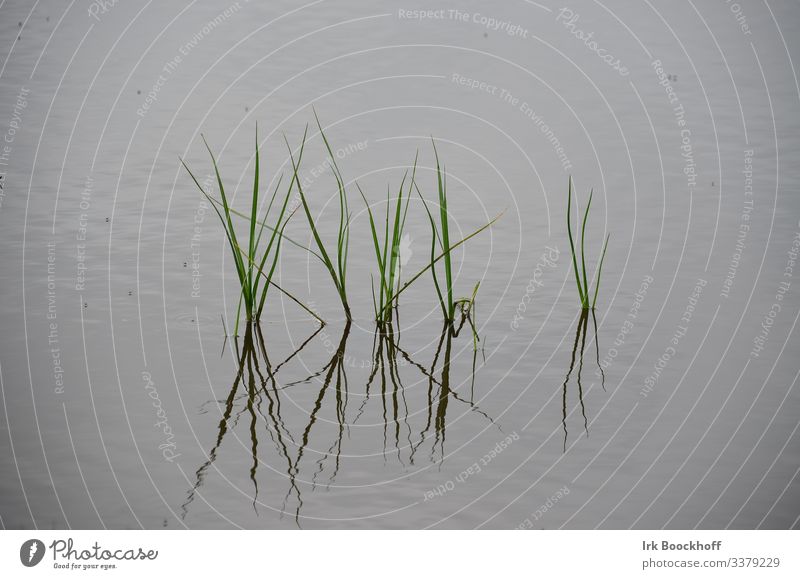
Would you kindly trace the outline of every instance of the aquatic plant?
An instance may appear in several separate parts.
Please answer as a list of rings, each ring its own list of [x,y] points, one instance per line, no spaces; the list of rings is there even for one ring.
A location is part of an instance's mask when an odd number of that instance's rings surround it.
[[[456,316],[457,306],[462,316],[460,328],[467,319],[473,331],[473,338],[476,344],[478,339],[472,317],[478,285],[477,283],[470,298],[454,299],[451,255],[454,250],[491,226],[502,216],[504,211],[454,244],[450,242],[445,173],[440,164],[434,141],[433,146],[436,159],[440,225],[437,225],[429,206],[416,183],[417,156],[415,159],[410,180],[406,173],[401,183],[392,216],[391,200],[387,191],[387,208],[383,234],[383,243],[381,244],[375,217],[363,192],[359,188],[368,210],[373,244],[378,265],[378,274],[381,280],[377,297],[373,289],[375,316],[378,323],[391,320],[391,310],[396,307],[400,295],[430,269],[445,323],[452,326]],[[425,266],[401,285],[399,257],[411,188],[417,191],[427,213],[432,233],[430,259]],[[442,293],[436,266],[444,260],[445,294]],[[409,182],[408,191],[404,193],[405,182]],[[437,256],[437,245],[440,250]]]
[[[400,250],[409,203],[416,172],[417,156],[414,163],[408,188],[404,194],[404,187],[408,177],[408,172],[403,176],[394,205],[393,211],[389,188],[387,186],[386,209],[386,214],[384,222],[383,242],[380,241],[373,212],[361,188],[357,186],[367,209],[380,282],[376,297],[374,278],[372,285],[373,305],[376,321],[385,323],[391,321],[393,312],[397,305],[395,295],[400,288],[400,275],[402,266],[400,257]],[[391,308],[386,306],[392,304]]]
[[[593,194],[593,189],[590,193],[584,214],[581,229],[581,238],[580,242],[582,274],[582,279],[578,268],[576,251],[571,227],[572,180],[570,176],[568,183],[567,227],[572,257],[574,271],[581,305],[583,310],[594,309],[598,294],[603,264],[610,235],[608,234],[604,243],[598,267],[597,276],[595,282],[594,297],[590,303],[590,289],[586,272],[585,251],[585,231]]]
[[[260,177],[260,164],[258,134],[256,126],[254,175],[250,214],[247,219],[249,225],[246,245],[242,248],[231,216],[235,213],[230,204],[216,159],[204,136],[203,141],[210,155],[219,189],[220,200],[213,198],[203,187],[184,161],[179,159],[200,191],[208,200],[215,211],[223,227],[232,254],[241,291],[237,308],[235,334],[238,334],[239,319],[243,309],[247,322],[256,322],[260,320],[269,288],[276,285],[272,281],[278,260],[284,230],[294,212],[287,214],[288,201],[297,178],[296,172],[284,196],[275,222],[267,228],[271,231],[265,248],[261,251],[263,234],[282,182],[280,177],[268,203],[265,218],[258,220]],[[302,305],[297,299],[281,289],[295,301]]]
[[[250,213],[242,212],[233,208],[226,192],[216,158],[203,136],[203,141],[211,157],[220,195],[218,200],[207,192],[185,162],[181,162],[202,194],[208,199],[219,218],[232,254],[240,290],[234,334],[238,335],[239,320],[243,312],[248,322],[259,322],[270,286],[279,290],[321,323],[322,319],[298,299],[273,280],[283,240],[293,244],[320,260],[329,274],[342,304],[347,320],[352,318],[347,296],[346,284],[351,215],[344,181],[333,150],[315,111],[316,122],[328,155],[328,163],[335,180],[339,206],[337,235],[335,245],[328,245],[323,241],[317,221],[312,213],[300,175],[300,168],[309,132],[306,125],[299,147],[294,151],[284,135],[293,176],[282,200],[279,196],[282,179],[278,179],[263,218],[259,217],[259,186],[260,160],[257,130],[256,135],[255,167]],[[436,219],[415,180],[417,156],[409,179],[408,171],[404,176],[394,201],[387,188],[387,205],[382,237],[372,209],[361,187],[356,184],[368,210],[372,240],[378,267],[379,282],[376,287],[373,277],[373,309],[377,322],[391,321],[401,293],[430,269],[445,323],[453,325],[458,311],[461,315],[461,326],[469,320],[476,348],[478,340],[473,316],[477,284],[470,298],[455,299],[454,295],[451,254],[455,249],[496,222],[501,214],[455,243],[450,238],[445,171],[440,162],[436,145],[433,141],[437,177],[438,215]],[[400,250],[412,189],[417,191],[427,213],[432,232],[430,262],[402,285]],[[301,206],[306,217],[315,248],[307,247],[285,235],[285,229],[292,216]],[[248,225],[247,243],[241,243],[232,216],[244,219]],[[292,211],[289,207],[289,200],[296,187],[300,205]],[[271,218],[273,206],[280,206],[276,217]],[[443,261],[443,273],[437,273],[437,265]]]
[[[415,186],[427,213],[431,229],[431,250],[430,261],[425,270],[430,269],[445,323],[451,326],[451,331],[457,336],[466,319],[469,322],[473,336],[473,342],[476,350],[479,339],[473,317],[473,313],[475,309],[475,299],[480,283],[476,284],[470,297],[454,299],[452,269],[452,253],[455,248],[490,226],[500,217],[502,213],[457,243],[451,244],[450,238],[447,196],[446,171],[440,163],[435,143],[432,138],[434,154],[436,163],[437,189],[439,210],[438,215],[438,224],[427,202],[418,187]],[[441,258],[444,262],[444,277],[445,287],[443,292],[440,285],[436,264]],[[457,307],[461,315],[461,320],[457,330],[454,326]],[[436,257],[436,249],[437,245],[443,253]]]
[[[351,313],[346,294],[346,277],[349,237],[350,216],[344,180],[336,162],[335,155],[326,137],[315,110],[315,119],[330,159],[329,166],[336,181],[339,206],[339,220],[336,247],[336,264],[334,265],[322,240],[315,220],[311,213],[299,176],[300,159],[307,138],[308,126],[304,132],[297,163],[287,140],[286,142],[294,174],[293,181],[297,186],[302,206],[307,219],[316,245],[319,251],[319,255],[333,282],[342,304],[347,319],[351,320]]]

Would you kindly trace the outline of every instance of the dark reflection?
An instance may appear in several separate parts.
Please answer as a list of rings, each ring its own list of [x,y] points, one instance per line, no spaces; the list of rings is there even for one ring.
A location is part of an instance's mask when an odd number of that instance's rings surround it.
[[[432,447],[432,460],[435,456],[435,451],[438,445],[440,449],[440,458],[444,459],[444,447],[446,431],[446,413],[451,392],[450,387],[450,366],[452,347],[452,341],[455,332],[446,328],[443,332],[439,342],[439,346],[431,368],[429,387],[429,414],[428,425],[430,425],[430,411],[433,405],[430,395],[432,391],[433,381],[433,375],[435,371],[437,360],[444,341],[444,354],[441,369],[438,398],[436,402],[435,425],[435,435]]]
[[[564,432],[564,439],[563,448],[565,452],[568,437],[567,422],[567,386],[576,365],[576,357],[578,361],[576,381],[578,394],[578,398],[584,425],[584,429],[588,438],[588,423],[583,396],[582,374],[587,331],[590,314],[594,324],[596,360],[602,379],[601,384],[605,391],[605,377],[599,359],[599,347],[596,318],[593,310],[583,309],[576,328],[576,333],[572,351],[569,369],[562,386],[562,425]]]
[[[318,329],[294,352],[280,364],[271,365],[259,326],[248,324],[244,337],[232,339],[237,362],[237,372],[227,398],[222,401],[222,413],[215,442],[205,461],[196,471],[195,482],[182,506],[183,518],[200,490],[208,471],[216,459],[226,434],[241,421],[248,425],[250,457],[249,477],[253,486],[253,508],[258,514],[259,421],[263,419],[270,439],[285,467],[288,485],[281,512],[291,512],[298,527],[303,503],[300,481],[305,480],[314,489],[319,485],[331,486],[340,471],[343,442],[375,397],[380,396],[381,404],[375,411],[383,413],[383,461],[393,455],[403,467],[412,464],[426,440],[431,441],[430,460],[435,463],[445,457],[446,417],[451,400],[464,404],[495,426],[494,421],[473,402],[477,349],[473,348],[472,372],[468,396],[462,396],[451,387],[450,371],[453,342],[465,324],[464,319],[459,326],[444,324],[430,367],[420,364],[398,345],[399,336],[391,322],[376,325],[370,361],[358,366],[369,369],[363,400],[355,412],[348,412],[350,396],[347,370],[357,365],[345,354],[351,327],[349,321],[344,327],[337,345],[330,350],[331,358],[322,368],[305,378],[280,385],[275,378],[278,372],[308,344],[323,328]],[[299,424],[303,429],[294,437],[282,415],[281,397],[284,389],[316,385],[320,385],[306,420]],[[425,424],[420,428],[411,426],[409,405],[401,375],[402,368],[418,371],[427,382]],[[310,446],[312,431],[326,432],[320,416],[332,410],[334,430],[331,442]],[[302,467],[312,448],[320,457],[313,462],[313,470]],[[309,476],[300,478],[301,470],[309,472]],[[473,340],[476,345],[478,340],[473,327]]]
[[[453,324],[445,323],[439,338],[435,354],[429,370],[415,363],[403,352],[404,356],[421,371],[428,381],[427,398],[427,420],[425,425],[421,430],[417,443],[412,446],[410,462],[413,463],[415,455],[428,437],[432,426],[434,431],[430,457],[431,461],[443,460],[445,455],[444,445],[446,434],[446,417],[448,405],[450,399],[469,406],[471,411],[478,413],[501,431],[502,430],[489,415],[484,412],[473,402],[475,369],[477,349],[473,349],[473,357],[470,399],[466,399],[450,388],[450,378],[452,343],[453,339],[457,337],[464,322],[463,317],[460,326],[456,328]],[[477,333],[473,336],[477,344]]]
[[[182,518],[186,517],[190,505],[196,497],[208,470],[215,461],[220,447],[229,429],[235,427],[244,413],[249,417],[250,448],[252,460],[249,474],[254,488],[253,508],[256,509],[258,493],[257,471],[258,463],[258,437],[257,428],[258,415],[265,420],[267,430],[281,457],[287,461],[288,473],[293,467],[289,446],[296,446],[294,438],[281,417],[280,389],[275,379],[277,372],[303,349],[321,331],[322,326],[309,336],[290,356],[274,367],[270,364],[260,326],[256,324],[247,324],[244,338],[233,338],[234,347],[237,363],[237,372],[227,398],[223,402],[223,414],[220,420],[216,440],[204,463],[196,471],[194,484],[182,506]],[[290,493],[295,491],[299,500],[300,492],[294,479],[290,476]],[[262,409],[266,399],[266,416]],[[242,407],[236,410],[242,400]]]
[[[479,284],[476,285],[472,298],[468,299],[463,299],[456,302],[459,306],[461,318],[457,328],[454,324],[451,328],[451,333],[454,337],[458,337],[465,325],[468,324],[471,332],[473,343],[473,348],[472,369],[470,391],[470,402],[474,401],[474,385],[476,373],[477,355],[479,347],[485,363],[485,351],[476,327],[475,320],[475,312],[476,308],[475,301],[475,294],[478,290]]]
[[[376,324],[373,342],[372,361],[370,373],[366,383],[365,396],[354,422],[362,415],[370,397],[370,391],[377,379],[380,389],[383,418],[383,452],[385,461],[389,440],[393,438],[395,451],[399,461],[404,464],[401,454],[401,446],[400,442],[401,430],[405,431],[408,446],[411,446],[411,428],[408,423],[408,406],[401,380],[397,357],[399,350],[396,341],[398,337],[395,333],[394,326],[390,321]]]
[[[601,385],[604,391],[606,391],[605,386],[605,377],[603,368],[600,362],[599,338],[598,336],[597,323],[594,308],[591,311],[594,328],[595,336],[596,362],[599,369],[600,374],[601,378]]]
[[[342,442],[344,433],[347,427],[346,414],[348,399],[348,387],[345,358],[346,345],[352,323],[348,320],[343,330],[338,346],[334,349],[331,359],[322,369],[302,380],[290,383],[286,387],[310,382],[319,377],[323,377],[322,385],[316,398],[306,426],[303,431],[300,443],[295,460],[290,464],[289,475],[291,487],[285,498],[283,512],[294,488],[297,498],[297,506],[295,510],[295,520],[299,525],[299,517],[303,502],[296,482],[302,459],[308,447],[312,428],[317,421],[326,394],[333,383],[335,403],[335,414],[338,426],[337,435],[328,449],[317,462],[315,471],[311,483],[316,483],[317,476],[322,473],[329,457],[333,456],[334,469],[329,479],[328,484],[332,483],[339,471]]]

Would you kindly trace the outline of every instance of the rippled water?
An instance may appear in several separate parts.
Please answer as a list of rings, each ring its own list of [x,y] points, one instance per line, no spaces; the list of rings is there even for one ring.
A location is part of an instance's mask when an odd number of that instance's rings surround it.
[[[795,3],[767,1],[762,4],[575,2],[564,8],[547,2],[374,4],[365,2],[117,4],[3,3],[2,14],[0,205],[2,435],[0,513],[4,527],[188,527],[787,528],[799,525],[797,339],[799,85],[791,61],[797,61],[800,14]],[[273,291],[258,334],[230,340],[238,298],[234,269],[220,225],[178,163],[179,155],[214,189],[200,132],[208,138],[238,208],[247,210],[256,121],[261,142],[263,186],[289,170],[283,134],[294,147],[312,122],[302,170],[307,193],[326,240],[336,238],[338,204],[311,106],[319,115],[347,182],[352,213],[348,289],[355,319],[346,325],[337,295],[322,265],[301,248],[284,245],[278,280],[329,322],[322,328],[294,303]],[[382,215],[387,183],[395,190],[419,151],[417,182],[429,200],[436,197],[432,135],[446,168],[454,239],[459,239],[504,210],[500,222],[455,252],[457,296],[468,295],[479,280],[476,318],[482,345],[476,353],[468,328],[454,338],[443,331],[435,289],[426,274],[403,295],[394,334],[375,333],[370,284],[375,265],[367,218],[354,179]],[[596,312],[584,318],[578,305],[565,221],[567,176],[573,176],[580,211],[594,188],[586,250],[591,277],[605,234],[611,234]],[[430,255],[430,228],[416,196],[409,208],[404,276],[420,270]],[[312,242],[302,211],[294,216],[286,234],[306,246]]]

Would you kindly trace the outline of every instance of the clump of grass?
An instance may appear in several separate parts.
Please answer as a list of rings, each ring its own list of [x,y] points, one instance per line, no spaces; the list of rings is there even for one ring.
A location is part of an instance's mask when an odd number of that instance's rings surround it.
[[[585,243],[584,245],[586,222],[587,222],[592,199],[593,189],[590,193],[582,221],[580,246],[581,253],[582,279],[578,268],[576,252],[571,227],[572,180],[570,176],[568,184],[567,226],[575,276],[581,305],[583,310],[594,310],[598,294],[603,263],[605,256],[610,234],[608,234],[604,243],[598,268],[597,275],[595,282],[594,295],[590,303],[590,289],[586,272],[585,251]]]
[[[331,278],[341,301],[347,319],[351,320],[351,311],[347,300],[346,285],[347,260],[349,244],[349,230],[351,215],[349,211],[346,191],[344,181],[335,159],[335,155],[326,137],[315,110],[315,119],[329,156],[331,171],[336,181],[339,204],[339,221],[336,248],[336,264],[332,261],[321,238],[314,218],[311,213],[299,176],[300,159],[307,137],[308,127],[305,129],[297,162],[295,162],[291,147],[287,144],[294,174],[293,181],[297,186],[302,206],[307,219],[316,245],[319,251],[319,255]]]
[[[377,317],[379,321],[386,315],[387,310],[397,303],[400,295],[427,271],[431,270],[436,292],[446,325],[450,326],[452,332],[457,306],[462,315],[462,326],[465,316],[469,318],[470,324],[475,330],[472,318],[478,285],[476,284],[471,298],[453,299],[452,263],[451,255],[454,250],[493,225],[504,214],[502,213],[453,244],[450,242],[445,172],[439,161],[434,141],[433,146],[436,160],[437,185],[439,204],[439,226],[436,221],[412,174],[410,187],[414,188],[422,201],[429,219],[432,233],[430,261],[419,271],[401,286],[397,278],[398,287],[387,294],[383,304],[377,308]],[[444,261],[445,293],[442,293],[436,268],[439,261]],[[387,262],[379,257],[379,270],[389,272]],[[376,252],[381,255],[386,246]],[[392,243],[398,243],[399,237],[393,239]],[[472,334],[477,344],[477,333]],[[400,220],[400,232],[404,221]],[[373,241],[378,237],[373,232]],[[437,245],[440,250],[437,256]]]
[[[479,340],[472,316],[475,308],[475,300],[480,282],[475,285],[472,295],[467,298],[454,299],[453,292],[452,261],[451,257],[453,249],[461,243],[451,245],[450,239],[447,194],[446,172],[439,159],[435,143],[432,138],[436,166],[438,203],[439,201],[438,223],[418,187],[417,190],[425,208],[428,216],[432,234],[430,269],[445,323],[451,325],[455,322],[457,307],[461,314],[461,320],[458,330],[454,330],[456,335],[467,319],[473,332],[473,341],[476,349]],[[444,262],[444,276],[445,288],[442,292],[435,262],[440,258],[435,258],[437,243],[442,252],[440,256]],[[466,238],[462,242],[494,223],[499,216]]]
[[[276,285],[272,280],[278,260],[283,233],[292,213],[287,214],[287,208],[293,185],[297,178],[295,175],[284,196],[275,222],[267,226],[268,221],[282,182],[280,177],[270,198],[265,217],[259,221],[258,216],[259,209],[260,165],[258,135],[256,126],[254,175],[250,214],[246,217],[249,225],[247,241],[244,247],[240,244],[231,216],[237,213],[231,207],[215,157],[204,136],[203,141],[211,157],[219,190],[220,200],[215,199],[204,189],[182,158],[181,162],[202,194],[206,197],[220,219],[232,254],[241,291],[239,297],[234,334],[238,335],[238,328],[242,312],[248,322],[259,322],[263,310],[269,288]],[[265,228],[270,229],[269,239],[262,251],[262,238]],[[281,290],[295,301],[302,306],[298,300],[283,290]]]
[[[376,321],[380,323],[386,323],[391,322],[394,309],[397,305],[395,298],[396,294],[400,289],[400,276],[401,270],[400,249],[411,193],[414,184],[417,162],[416,156],[414,163],[408,188],[404,194],[404,187],[408,177],[408,172],[403,176],[394,205],[393,211],[389,188],[387,186],[386,211],[382,244],[379,237],[373,213],[364,193],[358,185],[359,191],[367,208],[380,281],[376,297],[374,279],[372,284],[373,304]]]

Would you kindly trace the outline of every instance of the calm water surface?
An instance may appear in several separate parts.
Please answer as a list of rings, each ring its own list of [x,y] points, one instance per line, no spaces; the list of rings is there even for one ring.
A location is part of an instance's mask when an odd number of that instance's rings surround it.
[[[746,5],[736,15],[725,2],[574,3],[568,8],[546,2],[407,4],[314,1],[303,6],[287,3],[118,3],[105,13],[56,2],[2,4],[1,129],[5,136],[0,204],[2,434],[0,438],[0,517],[6,528],[476,528],[797,528],[800,509],[797,364],[800,94],[791,63],[799,60],[800,11],[791,1]],[[295,147],[311,121],[301,176],[324,239],[335,240],[339,206],[311,106],[320,116],[347,184],[352,218],[347,289],[355,317],[348,325],[324,266],[299,247],[285,244],[276,279],[327,320],[323,328],[282,294],[271,291],[261,327],[230,339],[238,297],[234,266],[216,217],[179,165],[179,155],[216,191],[200,132],[215,151],[235,207],[247,211],[256,121],[261,143],[263,188],[290,172],[283,135]],[[476,320],[481,342],[476,352],[468,327],[455,338],[444,331],[433,285],[427,274],[402,295],[393,333],[380,333],[373,322],[370,277],[375,267],[367,216],[354,180],[382,215],[388,183],[394,193],[419,150],[417,182],[428,200],[437,196],[432,135],[445,165],[455,240],[504,211],[497,224],[454,252],[455,294],[466,297],[479,280]],[[587,267],[592,277],[605,234],[611,234],[596,311],[583,317],[577,302],[565,218],[567,177],[572,174],[580,211],[594,190],[586,237]],[[403,257],[406,280],[430,258],[430,228],[417,196],[410,203]],[[285,232],[303,246],[313,243],[301,210]]]

